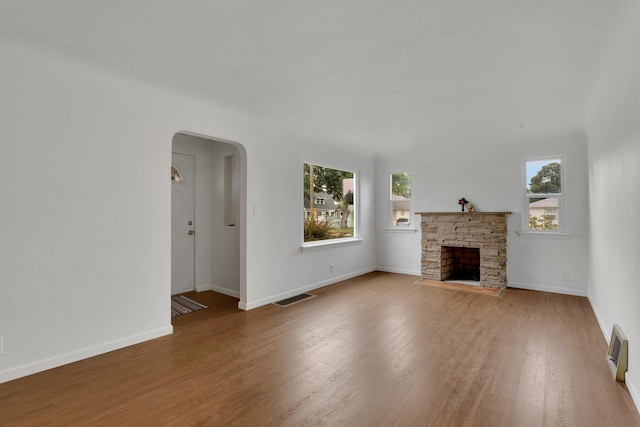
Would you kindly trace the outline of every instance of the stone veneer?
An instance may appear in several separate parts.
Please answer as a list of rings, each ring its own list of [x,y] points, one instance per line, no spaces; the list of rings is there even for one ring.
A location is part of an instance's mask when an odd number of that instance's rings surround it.
[[[506,250],[507,223],[506,218],[511,212],[418,212],[421,216],[422,240],[422,278],[439,281],[443,280],[443,274],[441,250],[442,246],[478,248],[480,252],[480,286],[489,287],[506,287],[507,283],[506,270],[507,255]]]

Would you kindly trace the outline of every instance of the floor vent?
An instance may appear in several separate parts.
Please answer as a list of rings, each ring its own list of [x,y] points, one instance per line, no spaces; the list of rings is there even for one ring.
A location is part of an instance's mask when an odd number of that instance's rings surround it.
[[[304,293],[273,303],[281,307],[286,307],[293,304],[303,301],[310,298],[314,297],[315,295],[310,294],[306,293]]]

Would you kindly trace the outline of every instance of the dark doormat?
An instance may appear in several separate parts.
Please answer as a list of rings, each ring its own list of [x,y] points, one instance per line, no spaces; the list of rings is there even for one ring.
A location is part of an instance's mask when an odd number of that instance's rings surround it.
[[[280,301],[273,303],[281,307],[285,307],[305,300],[314,297],[315,295],[310,294],[306,293],[302,293],[304,294],[297,295]]]

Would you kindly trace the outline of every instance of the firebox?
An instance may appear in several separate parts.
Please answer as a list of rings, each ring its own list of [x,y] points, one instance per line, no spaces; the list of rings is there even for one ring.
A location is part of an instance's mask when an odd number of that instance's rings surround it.
[[[463,280],[480,281],[480,248],[464,247],[441,246],[441,276],[443,281],[448,280]]]

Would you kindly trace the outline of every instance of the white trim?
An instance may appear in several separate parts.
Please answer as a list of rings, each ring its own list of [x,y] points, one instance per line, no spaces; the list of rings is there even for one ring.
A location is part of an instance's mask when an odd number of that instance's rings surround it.
[[[219,293],[236,298],[240,298],[240,293],[239,291],[226,288],[214,285],[210,285],[210,290]]]
[[[359,238],[344,238],[342,239],[330,239],[318,241],[308,242],[303,244],[300,249],[303,252],[318,250],[323,249],[328,249],[332,247],[343,246],[354,244],[359,244],[363,242],[363,239]]]
[[[396,268],[378,267],[377,267],[376,268],[377,271],[392,273],[409,275],[414,276],[421,277],[421,271],[419,270],[400,269]]]
[[[516,230],[516,234],[520,237],[533,238],[545,238],[568,239],[572,239],[580,236],[572,234],[556,232],[552,231],[532,230]]]
[[[181,294],[195,291],[198,292],[198,288],[196,288],[195,286],[192,288],[185,288],[174,292],[172,289],[171,294],[171,296],[173,296]]]
[[[413,234],[417,233],[418,229],[417,228],[405,227],[407,228],[396,227],[390,228],[392,227],[388,227],[383,230],[386,232],[396,233]]]
[[[555,293],[576,296],[587,297],[587,292],[586,287],[583,289],[568,288],[562,287],[536,284],[516,282],[509,281],[507,287],[531,290],[538,291]]]
[[[374,267],[336,277],[322,281],[274,295],[245,303],[241,301],[239,302],[238,307],[243,310],[250,310],[265,305],[298,295],[302,293],[326,286],[371,272],[376,271]]]
[[[629,392],[636,407],[636,409],[640,414],[640,395],[637,390],[629,372],[627,371],[625,375],[625,384]]]
[[[164,336],[172,334],[174,330],[172,326],[165,327],[153,330],[93,346],[37,361],[5,370],[0,372],[0,383],[2,383],[64,365],[116,350]]]
[[[312,164],[315,166],[324,167],[347,172],[358,173],[359,169],[353,165],[344,164],[344,163],[322,160],[316,157],[310,157],[303,154],[302,159],[303,163]]]
[[[592,300],[590,296],[587,297],[587,298],[596,317],[597,322],[602,332],[606,342],[609,344],[609,337],[606,326],[604,322]]]
[[[196,287],[196,292],[211,291],[215,292],[236,298],[240,298],[240,293],[238,290],[234,290],[215,285],[211,284],[207,285],[203,285]]]

